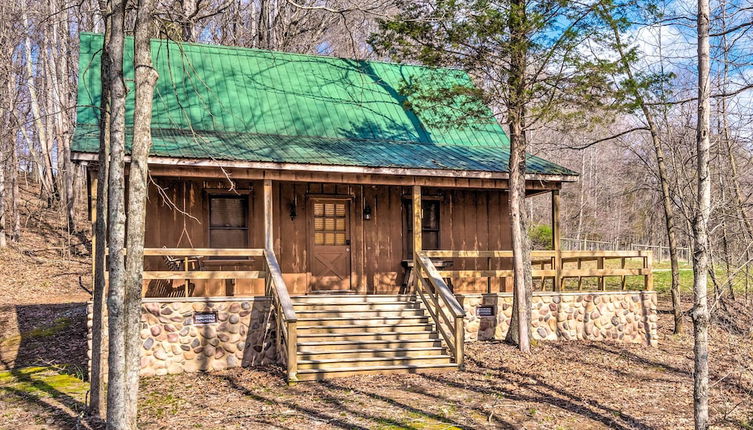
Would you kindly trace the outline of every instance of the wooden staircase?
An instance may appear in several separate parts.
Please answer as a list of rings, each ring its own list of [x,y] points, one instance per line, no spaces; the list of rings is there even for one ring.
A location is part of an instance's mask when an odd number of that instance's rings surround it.
[[[359,374],[407,373],[431,370],[452,370],[458,367],[440,336],[433,319],[414,295],[310,295],[291,297],[297,320],[297,331],[296,356],[298,381],[315,380]]]

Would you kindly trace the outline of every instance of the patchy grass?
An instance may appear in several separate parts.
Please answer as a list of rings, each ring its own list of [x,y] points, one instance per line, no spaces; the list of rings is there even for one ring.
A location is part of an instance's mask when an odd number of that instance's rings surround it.
[[[68,318],[58,318],[53,321],[51,325],[35,328],[17,335],[7,337],[0,340],[0,347],[8,347],[20,345],[23,341],[34,339],[42,339],[56,335],[67,329],[71,324],[71,320]]]
[[[73,369],[58,367],[43,367],[30,367],[0,372],[0,390],[37,396],[49,396],[53,397],[68,396],[82,400],[88,389],[88,384],[79,377],[68,372]]]

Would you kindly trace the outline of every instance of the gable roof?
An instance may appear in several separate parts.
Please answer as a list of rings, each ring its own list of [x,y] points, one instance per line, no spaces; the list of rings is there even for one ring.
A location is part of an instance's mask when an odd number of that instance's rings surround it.
[[[152,40],[153,63],[160,76],[155,89],[152,126],[153,140],[152,156],[179,158],[370,167],[395,167],[409,169],[433,169],[507,173],[510,141],[499,125],[492,121],[464,127],[436,127],[405,107],[406,99],[398,90],[404,85],[438,70],[448,85],[472,85],[468,75],[458,70],[429,68],[417,66],[201,44],[180,43]],[[101,94],[100,73],[100,54],[103,38],[100,34],[81,33],[77,121],[71,150],[80,153],[96,153],[98,149],[98,119]],[[550,175],[576,175],[571,171],[535,156],[529,156],[527,173]],[[133,89],[132,39],[126,38],[125,83]],[[134,91],[129,91],[126,103],[126,127],[132,126]]]

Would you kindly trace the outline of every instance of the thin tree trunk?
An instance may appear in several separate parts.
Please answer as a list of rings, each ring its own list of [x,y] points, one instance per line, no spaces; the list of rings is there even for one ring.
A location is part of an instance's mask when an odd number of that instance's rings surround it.
[[[654,118],[653,112],[648,107],[638,87],[632,87],[632,92],[642,111],[649,129],[652,144],[656,158],[661,192],[666,234],[667,234],[670,257],[671,271],[671,292],[673,309],[674,329],[675,335],[683,332],[683,319],[680,298],[680,281],[677,237],[675,229],[674,212],[669,187],[668,173],[666,165],[664,152],[659,135],[659,129]],[[609,15],[608,18],[615,40],[616,47],[626,74],[631,81],[635,81],[632,68],[625,54],[619,29],[616,22]]]
[[[698,102],[696,143],[697,169],[697,190],[698,206],[694,224],[694,240],[695,244],[694,263],[694,305],[692,313],[694,328],[694,418],[696,430],[706,430],[709,426],[708,393],[708,339],[709,317],[707,298],[707,284],[709,253],[710,252],[707,228],[711,209],[711,179],[709,170],[710,148],[709,130],[710,126],[710,113],[709,18],[710,13],[709,0],[698,0],[697,32],[698,36]]]
[[[8,154],[6,154],[5,146],[10,146],[5,142],[0,142],[0,161],[3,161],[0,164],[0,248],[3,248],[7,246],[6,237],[6,202],[7,198],[6,191],[6,186],[5,169],[7,165]]]
[[[20,214],[18,204],[20,197],[18,179],[19,163],[16,145],[16,131],[15,128],[11,134],[12,138],[10,144],[11,159],[10,168],[11,201],[11,242],[17,242],[20,240]]]
[[[29,92],[29,101],[34,124],[36,137],[40,144],[40,156],[38,160],[40,172],[40,178],[42,185],[43,192],[48,200],[56,193],[52,171],[52,165],[49,151],[47,130],[43,120],[34,81],[31,40],[28,34],[24,40],[25,65],[27,76],[27,89]],[[26,12],[24,11],[22,15],[24,26],[28,29],[30,25]],[[29,140],[30,148],[32,145],[31,140]]]
[[[108,363],[107,309],[105,305],[105,299],[107,292],[105,257],[105,250],[107,246],[108,182],[109,175],[110,119],[110,100],[109,75],[110,59],[108,50],[111,33],[110,17],[107,1],[100,1],[100,7],[105,22],[103,46],[101,57],[101,65],[102,87],[100,105],[100,145],[98,157],[97,188],[95,235],[94,262],[95,267],[93,293],[92,352],[92,360],[90,398],[90,410],[92,414],[106,420],[107,414],[106,376]]]
[[[152,103],[154,87],[158,78],[156,70],[152,67],[149,34],[153,4],[152,0],[139,0],[135,28],[134,54],[135,80],[134,130],[129,175],[126,270],[125,275],[125,308],[127,315],[126,363],[128,387],[128,415],[131,429],[136,427],[141,342],[139,334],[141,313],[141,294],[143,278],[143,256],[148,178],[148,154],[152,143],[151,130]]]
[[[125,251],[124,172],[125,118],[125,103],[126,91],[123,74],[125,0],[112,0],[111,33],[108,49],[111,61],[109,73],[107,77],[110,88],[110,146],[109,186],[108,207],[109,255],[108,327],[109,334],[107,420],[109,429],[131,429],[128,414],[127,378],[126,376],[127,362],[125,355],[126,351],[127,316],[124,306],[125,299],[124,280]]]
[[[527,233],[525,203],[525,173],[526,145],[525,128],[526,66],[527,42],[525,33],[526,21],[525,0],[514,0],[511,5],[508,24],[511,36],[512,45],[510,73],[508,78],[510,96],[508,103],[508,120],[510,132],[510,157],[509,161],[510,181],[510,203],[512,238],[514,286],[511,324],[507,334],[507,340],[517,345],[522,352],[530,353],[530,344],[529,333],[531,308],[532,284],[530,253],[530,240]]]

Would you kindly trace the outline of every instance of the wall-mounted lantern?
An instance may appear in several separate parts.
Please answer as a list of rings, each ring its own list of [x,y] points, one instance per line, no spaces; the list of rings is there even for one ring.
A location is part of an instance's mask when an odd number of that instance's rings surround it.
[[[363,216],[364,220],[371,220],[372,211],[370,205],[366,205],[364,208],[363,212]]]
[[[289,203],[289,213],[291,220],[291,221],[295,219],[297,215],[297,196],[294,196],[293,200]]]

